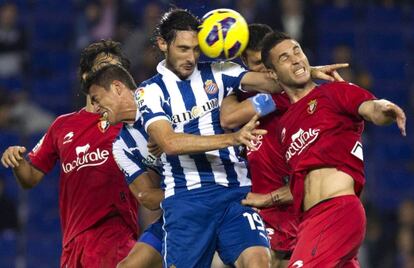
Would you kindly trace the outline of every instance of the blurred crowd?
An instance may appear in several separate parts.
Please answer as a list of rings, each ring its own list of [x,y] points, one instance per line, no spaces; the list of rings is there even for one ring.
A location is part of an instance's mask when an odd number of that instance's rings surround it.
[[[96,40],[111,38],[121,43],[132,64],[131,68],[134,78],[139,82],[155,74],[159,56],[153,45],[152,33],[163,12],[174,5],[190,9],[197,15],[201,16],[209,10],[220,7],[232,8],[240,12],[249,23],[254,22],[265,23],[274,28],[285,31],[301,43],[309,56],[311,64],[323,64],[341,62],[350,62],[350,68],[340,71],[343,78],[375,92],[379,77],[372,74],[369,64],[365,64],[359,59],[364,54],[355,50],[355,42],[344,42],[336,40],[325,52],[324,33],[320,31],[320,27],[331,28],[333,33],[342,31],[342,26],[337,24],[317,26],[320,22],[316,11],[329,7],[340,12],[352,9],[358,17],[366,7],[380,8],[385,13],[389,10],[398,10],[403,24],[414,16],[414,3],[410,0],[370,0],[362,1],[340,0],[250,0],[174,1],[160,0],[156,1],[144,0],[71,0],[58,1],[47,0],[0,1],[0,136],[15,132],[23,144],[31,136],[44,132],[58,114],[72,111],[84,105],[84,98],[80,96],[76,74],[79,53],[81,49]],[[403,197],[399,199],[393,210],[386,209],[369,198],[376,194],[368,193],[365,198],[368,221],[366,239],[360,254],[362,267],[414,267],[414,188],[411,188],[411,199]],[[8,197],[4,189],[5,185],[14,184],[12,180],[0,178],[0,231],[21,230],[17,203],[25,201],[16,196]],[[402,57],[406,62],[402,68],[406,80],[401,85],[406,87],[407,94],[402,105],[406,110],[409,120],[414,110],[414,83],[408,79],[414,72],[411,66],[414,59],[405,54],[399,55],[386,55],[391,58]],[[414,24],[407,25],[408,33],[407,50],[413,47],[411,42],[414,36]],[[414,160],[410,158],[405,162],[412,180],[414,169]],[[368,125],[365,138],[368,146],[372,137],[372,126]],[[11,140],[1,138],[1,150],[5,148]],[[375,178],[369,178],[367,184],[375,184]],[[1,170],[0,175],[9,178],[5,170]],[[395,95],[389,99],[399,100]]]

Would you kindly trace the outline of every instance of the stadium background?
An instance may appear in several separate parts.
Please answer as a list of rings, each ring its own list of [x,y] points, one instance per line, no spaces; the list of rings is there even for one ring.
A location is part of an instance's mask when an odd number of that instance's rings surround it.
[[[367,124],[364,138],[367,182],[363,197],[368,217],[367,238],[361,250],[361,267],[414,267],[414,181],[413,134],[414,84],[412,79],[414,72],[414,1],[400,1],[384,0],[380,1],[314,0],[310,1],[292,0],[236,0],[198,1],[175,1],[176,6],[188,8],[199,16],[216,7],[234,8],[242,13],[248,22],[266,23],[275,28],[287,31],[302,43],[313,65],[326,64],[336,62],[349,62],[352,67],[341,72],[345,79],[372,90],[379,98],[386,98],[399,104],[405,109],[408,119],[408,137],[402,139],[396,126],[381,128]],[[92,41],[110,37],[123,43],[124,47],[132,62],[133,74],[138,82],[152,75],[158,60],[149,38],[160,14],[170,6],[170,1],[130,0],[101,0],[97,1],[67,0],[19,0],[15,1],[0,1],[0,149],[2,153],[9,145],[18,144],[33,147],[55,116],[82,107],[84,98],[79,92],[76,74],[80,50]],[[0,267],[58,267],[61,248],[61,238],[58,214],[58,169],[49,174],[41,184],[33,190],[25,191],[19,189],[10,171],[0,167]],[[17,220],[13,212],[13,206],[16,210]]]

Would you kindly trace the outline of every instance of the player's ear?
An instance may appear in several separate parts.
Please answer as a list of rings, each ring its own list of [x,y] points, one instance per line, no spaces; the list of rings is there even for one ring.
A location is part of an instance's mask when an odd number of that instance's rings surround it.
[[[114,80],[110,85],[110,89],[114,91],[116,94],[120,95],[121,93],[123,84],[119,81],[118,80]]]
[[[159,48],[163,53],[167,52],[168,46],[168,45],[165,39],[161,37],[157,37],[156,42],[157,40],[157,44]]]
[[[278,81],[278,76],[276,72],[272,69],[267,69],[269,76],[270,77],[276,81]]]

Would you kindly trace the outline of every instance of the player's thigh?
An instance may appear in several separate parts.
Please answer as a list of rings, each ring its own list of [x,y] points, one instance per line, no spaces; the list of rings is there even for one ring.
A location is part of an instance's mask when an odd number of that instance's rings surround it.
[[[209,207],[207,202],[203,202],[202,200],[182,198],[176,201],[173,196],[163,201],[162,205],[164,212],[164,223],[163,227],[164,233],[162,252],[164,262],[164,266],[169,267],[173,266],[179,268],[185,268],[198,267],[196,268],[210,267],[215,250],[216,244],[216,235],[217,217],[214,208]]]
[[[263,222],[258,213],[249,207],[243,206],[237,202],[232,202],[228,207],[225,215],[219,227],[218,238],[218,251],[222,260],[226,264],[234,264],[242,254],[251,255],[252,261],[264,259],[270,260],[269,250],[269,243]],[[254,254],[250,254],[249,248],[254,248]]]
[[[162,258],[160,252],[158,251],[152,246],[146,243],[141,242],[137,242],[126,258],[121,261],[117,266],[117,268],[162,268]]]
[[[305,216],[304,220],[299,227],[298,240],[289,263],[289,267],[296,267],[299,265],[314,267],[340,267],[356,257],[359,247],[363,240],[365,232],[365,212],[359,200],[356,196],[344,196],[335,198],[317,205]]]
[[[280,252],[276,252],[276,251],[271,249],[271,268],[284,268],[288,267],[288,265],[289,259],[285,257],[285,254],[280,254]]]

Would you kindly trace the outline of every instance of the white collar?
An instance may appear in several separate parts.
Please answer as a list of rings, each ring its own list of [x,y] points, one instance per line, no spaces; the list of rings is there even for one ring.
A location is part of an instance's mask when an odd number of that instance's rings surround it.
[[[179,78],[176,74],[166,67],[166,61],[165,59],[158,63],[157,68],[157,72],[162,75],[168,79],[172,79],[176,81],[187,81],[191,80],[193,76],[195,76],[198,70],[198,66],[196,64],[196,66],[192,73],[187,79],[183,80]]]

